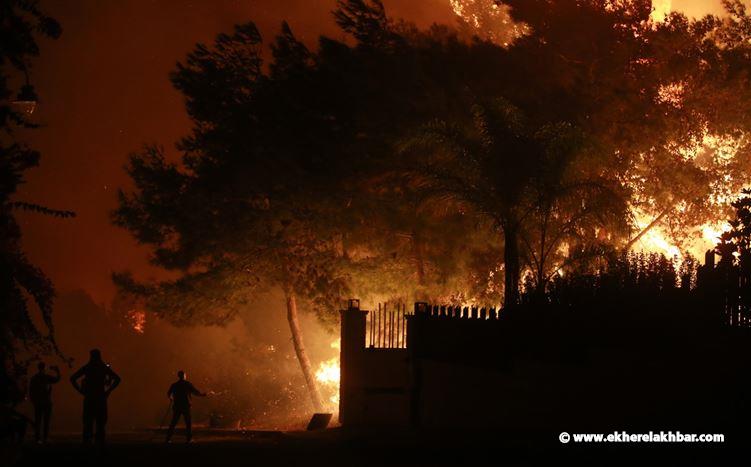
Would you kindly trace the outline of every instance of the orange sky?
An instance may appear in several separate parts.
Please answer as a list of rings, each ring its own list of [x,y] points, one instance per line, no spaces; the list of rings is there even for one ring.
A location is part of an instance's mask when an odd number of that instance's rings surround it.
[[[231,30],[234,23],[250,20],[255,21],[268,41],[277,30],[282,19],[286,19],[300,38],[312,44],[320,33],[341,37],[330,16],[336,0],[140,0],[118,1],[86,0],[42,0],[43,9],[62,23],[65,32],[58,41],[42,41],[42,56],[33,65],[32,79],[40,96],[40,105],[34,119],[45,127],[28,134],[30,144],[42,152],[41,166],[28,174],[28,182],[21,190],[19,199],[78,212],[75,219],[63,220],[30,214],[20,214],[26,248],[32,260],[46,271],[59,290],[84,289],[99,303],[109,302],[115,289],[109,279],[112,271],[131,269],[142,275],[158,275],[159,271],[148,266],[146,250],[137,246],[127,233],[109,224],[109,211],[116,206],[116,189],[128,184],[123,169],[128,153],[138,150],[145,143],[159,143],[168,149],[189,127],[180,96],[169,84],[167,74],[197,41],[210,42],[218,32]],[[424,26],[434,22],[454,22],[448,0],[383,0],[391,15],[400,16]],[[672,7],[693,15],[720,11],[720,0],[673,0]]]

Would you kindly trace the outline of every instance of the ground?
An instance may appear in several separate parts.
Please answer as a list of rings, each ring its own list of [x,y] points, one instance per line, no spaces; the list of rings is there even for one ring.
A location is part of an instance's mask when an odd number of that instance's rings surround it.
[[[129,466],[133,467],[170,466],[301,466],[448,465],[527,465],[532,464],[557,465],[567,457],[589,460],[597,459],[596,465],[633,465],[637,459],[659,460],[662,465],[729,465],[726,461],[748,462],[747,453],[727,446],[610,446],[606,447],[562,445],[557,442],[557,435],[538,433],[469,433],[351,432],[336,428],[319,432],[239,432],[205,431],[196,433],[196,443],[185,445],[181,436],[176,436],[174,444],[163,444],[163,434],[154,432],[118,433],[110,435],[108,444],[105,449],[84,448],[73,435],[59,435],[46,446],[27,444],[12,456],[3,455],[0,465],[35,466]]]

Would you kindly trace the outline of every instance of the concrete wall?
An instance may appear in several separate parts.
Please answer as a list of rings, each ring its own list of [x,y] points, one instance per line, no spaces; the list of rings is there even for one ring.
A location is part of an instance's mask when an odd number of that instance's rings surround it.
[[[408,317],[407,349],[365,349],[365,310],[345,310],[342,315],[342,374],[340,419],[344,426],[409,426],[431,429],[436,428],[551,429],[593,432],[604,429],[706,429],[723,426],[751,415],[751,386],[751,363],[744,356],[749,348],[748,335],[734,336],[735,329],[716,335],[706,333],[704,341],[680,328],[645,330],[617,323],[617,330],[592,323],[591,329],[566,317],[564,321],[535,321],[533,328],[498,319],[452,318],[419,314]]]

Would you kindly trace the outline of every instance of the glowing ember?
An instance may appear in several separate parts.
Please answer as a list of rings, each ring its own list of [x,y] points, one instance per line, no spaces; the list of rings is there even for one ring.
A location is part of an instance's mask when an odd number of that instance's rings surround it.
[[[145,331],[146,319],[146,315],[145,311],[141,310],[134,309],[127,312],[127,318],[130,325],[133,330],[142,335]]]
[[[338,412],[339,400],[340,372],[340,359],[338,353],[336,356],[323,362],[319,365],[315,375],[319,385],[319,389],[324,397],[324,400],[327,405],[327,409],[331,412]],[[331,348],[340,350],[340,340],[338,339],[331,343]]]

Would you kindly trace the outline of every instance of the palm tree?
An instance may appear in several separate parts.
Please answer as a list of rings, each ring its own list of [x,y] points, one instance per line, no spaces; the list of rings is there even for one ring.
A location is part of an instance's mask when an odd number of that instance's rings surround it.
[[[610,226],[610,231],[615,232],[614,226],[623,226],[625,204],[617,194],[617,185],[598,174],[588,173],[586,164],[581,163],[587,154],[584,135],[566,123],[536,124],[528,120],[520,110],[505,100],[497,99],[472,105],[467,119],[451,122],[438,120],[425,125],[403,142],[401,150],[408,158],[405,171],[412,183],[420,189],[424,201],[450,203],[463,213],[472,213],[490,219],[503,236],[504,248],[504,307],[510,307],[518,303],[523,259],[531,271],[537,288],[543,290],[553,273],[582,255],[561,258],[561,246],[587,245],[587,251],[594,251],[587,233],[600,226]]]

